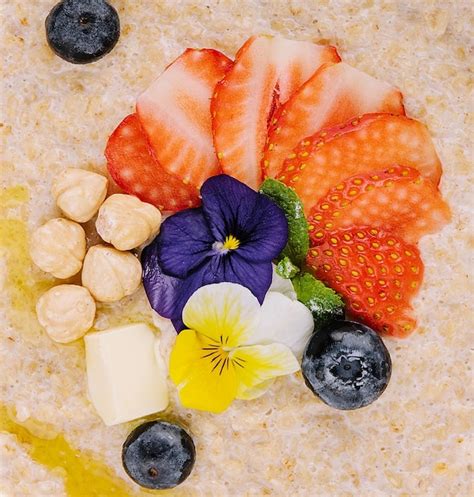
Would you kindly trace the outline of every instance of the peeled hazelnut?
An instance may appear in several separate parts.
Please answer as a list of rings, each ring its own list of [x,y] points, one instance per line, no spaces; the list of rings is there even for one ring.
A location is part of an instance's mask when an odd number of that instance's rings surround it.
[[[76,285],[60,285],[52,288],[40,297],[37,303],[36,309],[38,320],[52,340],[61,343],[69,343],[82,337],[92,326],[94,320],[96,309],[95,303],[90,293],[86,288]]]
[[[107,199],[100,208],[96,224],[97,231],[104,241],[111,243],[117,250],[129,250],[137,247],[158,233],[161,221],[161,213],[157,208],[150,204],[143,202],[136,197],[130,195],[120,194],[114,194]]]
[[[68,278],[78,273],[81,269],[86,250],[86,238],[84,230],[80,225],[72,221],[60,218],[56,218],[49,221],[39,228],[32,234],[30,246],[30,255],[34,263],[41,269],[46,272],[51,273],[54,277],[63,279]]]
[[[82,274],[82,283],[91,293],[97,301],[104,302],[114,302],[134,293],[138,288],[141,282],[142,271],[140,262],[134,255],[129,252],[122,252],[110,247],[102,245],[97,245],[90,248],[85,257]]]
[[[86,170],[75,168],[68,168],[61,173],[53,183],[52,192],[58,206],[68,218],[81,223],[87,222],[95,215],[106,196],[107,190],[107,179],[103,176]]]

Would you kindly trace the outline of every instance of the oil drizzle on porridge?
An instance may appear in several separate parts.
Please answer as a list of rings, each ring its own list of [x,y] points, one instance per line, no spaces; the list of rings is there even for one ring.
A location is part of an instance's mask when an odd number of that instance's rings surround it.
[[[89,454],[79,452],[70,446],[62,435],[57,435],[51,426],[30,419],[25,426],[14,421],[8,408],[0,405],[0,430],[16,435],[18,441],[27,447],[32,460],[63,475],[66,490],[69,497],[114,497],[149,496],[154,494],[145,491],[133,492],[132,488],[114,474],[112,470]],[[169,495],[171,494],[160,492],[160,495]]]
[[[3,261],[1,272],[2,289],[7,291],[9,297],[8,302],[9,319],[13,328],[21,330],[24,337],[28,334],[35,334],[39,331],[35,316],[35,303],[40,295],[54,285],[54,279],[46,274],[42,278],[31,277],[35,269],[29,255],[29,246],[27,225],[22,219],[27,217],[26,209],[29,196],[28,191],[25,186],[15,186],[3,190],[0,194],[0,255]]]

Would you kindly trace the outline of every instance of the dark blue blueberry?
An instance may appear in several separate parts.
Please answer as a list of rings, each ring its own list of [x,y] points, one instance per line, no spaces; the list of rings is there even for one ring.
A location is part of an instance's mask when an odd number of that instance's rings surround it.
[[[184,481],[192,471],[195,460],[195,447],[192,439],[186,431],[177,425],[163,421],[153,421],[142,424],[132,431],[124,443],[122,453],[122,463],[127,474],[140,486],[151,489],[167,489],[175,487]]]
[[[51,11],[45,21],[47,40],[53,51],[60,57],[72,63],[79,64],[94,62],[111,51],[118,41],[120,33],[120,24],[119,17],[115,9],[104,0],[64,0],[56,5]]]
[[[355,409],[366,406],[376,400],[386,388],[391,376],[391,361],[389,353],[382,340],[374,330],[362,324],[349,321],[336,321],[313,335],[305,351],[302,362],[302,371],[307,386],[324,402],[330,406],[338,409],[347,410]]]

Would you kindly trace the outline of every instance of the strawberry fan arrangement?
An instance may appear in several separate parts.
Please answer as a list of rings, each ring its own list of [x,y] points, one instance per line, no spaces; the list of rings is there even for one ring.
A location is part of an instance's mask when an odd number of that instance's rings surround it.
[[[106,151],[109,172],[122,189],[164,210],[175,212],[201,205],[200,189],[206,179],[224,173],[257,190],[265,178],[274,178],[286,185],[300,197],[309,223],[310,245],[305,267],[343,297],[347,313],[385,334],[402,337],[414,331],[416,323],[409,303],[422,283],[423,266],[417,246],[420,237],[438,230],[449,221],[449,209],[437,189],[441,174],[441,166],[426,126],[406,116],[402,96],[399,90],[342,62],[334,47],[265,36],[253,36],[238,50],[234,61],[213,49],[187,49],[137,99],[136,112],[126,117],[109,138]]]

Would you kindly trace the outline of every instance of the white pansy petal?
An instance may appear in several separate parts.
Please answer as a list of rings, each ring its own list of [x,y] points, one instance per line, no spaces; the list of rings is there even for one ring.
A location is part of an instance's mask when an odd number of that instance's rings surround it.
[[[283,278],[276,272],[276,265],[272,264],[273,270],[272,282],[269,291],[281,293],[293,300],[296,300],[296,293],[292,284],[291,280]]]
[[[254,334],[259,325],[260,307],[258,300],[248,289],[238,284],[225,282],[204,286],[197,290],[189,299],[183,310],[183,321],[188,328],[192,329],[229,348],[246,344]]]
[[[272,378],[261,383],[253,387],[248,388],[241,384],[239,386],[237,393],[236,398],[243,400],[252,400],[260,397],[265,394],[272,385],[276,379]]]
[[[230,352],[229,357],[236,374],[238,386],[236,396],[239,398],[245,398],[246,391],[251,394],[257,389],[263,386],[262,384],[273,378],[293,373],[299,370],[300,366],[296,358],[289,348],[284,345],[277,343],[266,345],[257,345],[237,348]]]
[[[312,314],[306,306],[300,302],[292,300],[281,293],[273,292],[268,292],[261,309],[261,315],[259,328],[257,334],[255,335],[256,343],[281,343],[289,347],[297,358],[300,359],[307,344],[314,330],[314,323]]]

